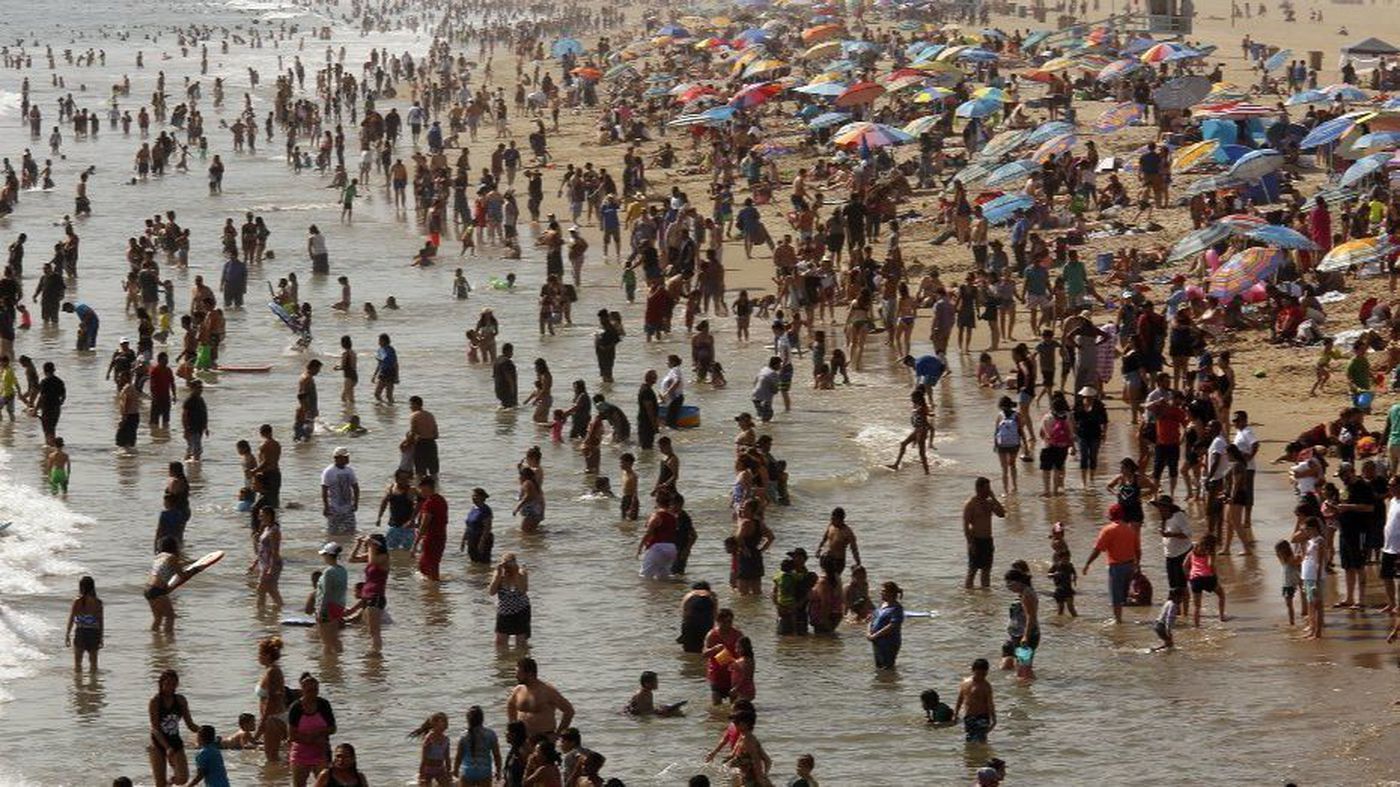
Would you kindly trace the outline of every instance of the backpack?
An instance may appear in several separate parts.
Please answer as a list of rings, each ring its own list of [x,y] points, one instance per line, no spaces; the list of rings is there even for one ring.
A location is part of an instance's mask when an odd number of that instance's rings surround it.
[[[997,448],[1019,448],[1020,442],[1019,418],[1015,412],[1004,413],[995,425],[994,443]]]
[[[1068,417],[1052,417],[1047,431],[1049,443],[1054,446],[1061,447],[1072,445],[1072,439]]]

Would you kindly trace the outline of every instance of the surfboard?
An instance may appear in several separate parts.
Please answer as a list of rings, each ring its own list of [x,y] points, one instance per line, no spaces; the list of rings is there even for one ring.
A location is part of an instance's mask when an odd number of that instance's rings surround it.
[[[217,550],[207,554],[195,561],[169,580],[168,587],[172,591],[181,586],[195,576],[222,560],[225,554],[223,550]]]
[[[280,619],[280,624],[284,626],[303,627],[309,627],[315,625],[316,622],[314,617],[309,615],[290,615]]]
[[[219,365],[214,367],[214,371],[230,373],[264,373],[269,372],[272,368],[271,364],[260,365],[256,364],[247,364],[245,365]]]

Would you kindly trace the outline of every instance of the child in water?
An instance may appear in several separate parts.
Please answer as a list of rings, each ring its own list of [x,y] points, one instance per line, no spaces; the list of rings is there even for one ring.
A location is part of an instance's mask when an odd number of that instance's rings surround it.
[[[80,670],[83,655],[87,653],[90,669],[94,674],[97,669],[98,651],[102,648],[104,631],[103,602],[98,598],[94,579],[88,575],[79,580],[79,595],[72,603],[65,636],[65,646],[73,647],[74,667],[75,671]]]
[[[551,441],[557,444],[563,442],[563,428],[566,418],[564,411],[561,409],[553,409],[550,431]]]
[[[465,276],[462,268],[457,268],[454,273],[453,290],[454,299],[462,300],[467,299],[472,289]]]
[[[1072,617],[1077,617],[1074,601],[1077,571],[1072,561],[1070,550],[1062,539],[1053,543],[1055,551],[1049,574],[1054,584],[1053,598],[1057,602],[1057,615],[1063,615],[1067,610]]]
[[[657,674],[652,671],[643,671],[639,680],[639,689],[629,700],[624,709],[625,714],[636,716],[648,716],[653,715],[663,717],[680,715],[680,708],[684,703],[669,704],[659,706],[655,704],[654,693],[660,684]]]
[[[727,381],[721,363],[715,362],[711,364],[709,371],[709,382],[712,388],[719,389],[723,388],[727,386]]]
[[[238,718],[238,731],[227,738],[219,737],[218,742],[220,748],[238,750],[259,748],[261,743],[256,734],[257,717],[250,713],[241,713]]]
[[[980,354],[977,368],[976,377],[979,386],[986,388],[995,388],[1001,386],[1002,380],[994,361],[989,353],[984,352]]]
[[[53,446],[49,450],[45,464],[45,471],[48,477],[51,493],[67,495],[71,473],[71,461],[64,449],[64,439],[56,436],[53,441]]]
[[[634,469],[635,461],[634,455],[630,453],[623,453],[619,459],[622,476],[621,498],[620,503],[622,519],[630,521],[636,521],[639,514],[639,503],[637,495],[638,483],[638,476]]]
[[[370,302],[365,302],[363,305],[363,312],[366,319],[370,321],[378,320],[378,315],[375,306]]]
[[[1279,540],[1275,546],[1276,555],[1283,567],[1282,586],[1282,594],[1287,608],[1289,625],[1295,625],[1295,607],[1294,600],[1301,582],[1301,556],[1295,554],[1288,540]]]
[[[1157,620],[1154,625],[1154,631],[1163,644],[1152,647],[1152,651],[1174,648],[1173,629],[1180,608],[1180,604],[1185,600],[1186,588],[1180,587],[1171,589],[1167,600],[1164,604]]]
[[[465,334],[468,344],[467,361],[470,365],[480,363],[480,336],[475,329],[468,329]]]
[[[851,384],[848,374],[848,363],[847,358],[843,350],[839,348],[834,348],[831,353],[831,360],[829,365],[833,383],[837,375],[841,376],[842,384],[847,385]]]
[[[419,785],[436,785],[447,787],[451,784],[451,742],[446,733],[450,722],[446,713],[438,712],[432,715],[417,728],[408,734],[410,738],[422,738],[418,779]]]
[[[920,696],[921,704],[926,717],[926,724],[942,726],[953,724],[953,709],[941,701],[939,694],[936,690],[930,689],[922,692]]]
[[[334,310],[348,312],[351,304],[351,288],[348,276],[340,276],[337,281],[341,286],[341,299],[330,306]]]
[[[230,783],[228,778],[218,737],[214,726],[204,725],[199,728],[198,733],[199,748],[194,757],[195,774],[189,783],[190,787],[203,783],[209,787],[229,787]]]

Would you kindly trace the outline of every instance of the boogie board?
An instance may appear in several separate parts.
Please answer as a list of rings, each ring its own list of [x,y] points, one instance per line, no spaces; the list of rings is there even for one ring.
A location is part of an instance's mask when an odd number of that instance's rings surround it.
[[[223,550],[216,550],[205,555],[184,568],[180,573],[170,579],[167,586],[172,591],[202,572],[222,560],[225,554]]]
[[[272,368],[271,364],[262,365],[252,364],[244,365],[219,365],[214,367],[214,371],[230,373],[264,373],[269,372]]]
[[[313,626],[316,622],[314,617],[310,615],[290,615],[284,617],[280,620],[280,624],[284,626],[305,627]]]

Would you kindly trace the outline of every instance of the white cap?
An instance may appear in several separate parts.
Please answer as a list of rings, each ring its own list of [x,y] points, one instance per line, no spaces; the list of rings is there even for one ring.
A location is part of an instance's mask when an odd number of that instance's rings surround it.
[[[350,456],[350,452],[348,448],[344,446],[334,448],[333,457],[344,457],[348,458]]]
[[[341,553],[343,548],[340,544],[333,542],[328,542],[317,552],[321,555],[339,556]]]

